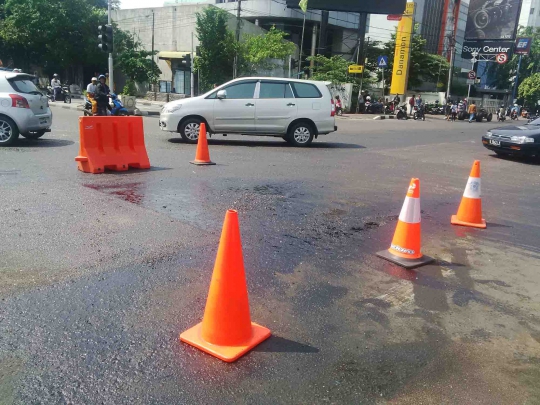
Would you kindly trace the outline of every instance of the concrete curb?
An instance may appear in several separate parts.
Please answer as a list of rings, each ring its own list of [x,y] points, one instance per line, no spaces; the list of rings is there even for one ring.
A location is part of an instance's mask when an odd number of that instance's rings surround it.
[[[396,119],[396,116],[394,115],[380,115],[382,116],[377,116],[373,118],[373,120],[377,120],[392,119]]]

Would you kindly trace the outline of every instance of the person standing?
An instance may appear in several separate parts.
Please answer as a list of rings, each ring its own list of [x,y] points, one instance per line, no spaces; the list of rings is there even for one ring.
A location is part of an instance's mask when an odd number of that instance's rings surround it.
[[[457,113],[458,108],[455,102],[451,104],[451,121],[454,122],[456,121]]]
[[[91,82],[87,87],[87,92],[86,94],[88,99],[91,103],[92,107],[92,113],[93,115],[97,115],[97,102],[95,98],[97,87],[97,79],[96,77],[92,77]]]
[[[59,79],[57,73],[53,74],[53,79],[51,80],[52,94],[52,100],[53,102],[56,101],[56,97],[61,93],[61,83]]]
[[[476,117],[477,109],[475,104],[472,100],[470,106],[469,104],[468,112],[470,115],[469,119],[469,123],[471,123]]]
[[[419,94],[416,99],[415,103],[418,108],[422,105],[423,101],[420,94]]]
[[[105,83],[106,79],[104,75],[99,75],[99,82],[96,87],[95,98],[97,102],[97,116],[107,116],[108,102],[108,88]]]
[[[413,109],[415,102],[415,96],[414,93],[410,99],[409,98],[409,102],[410,110],[409,115],[412,115],[413,113]]]

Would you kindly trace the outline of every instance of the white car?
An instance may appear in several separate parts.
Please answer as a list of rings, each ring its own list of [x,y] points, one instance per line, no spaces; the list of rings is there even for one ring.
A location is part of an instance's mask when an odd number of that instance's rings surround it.
[[[29,139],[37,139],[49,132],[52,124],[52,113],[49,106],[47,97],[36,87],[33,81],[34,76],[22,73],[17,73],[5,71],[0,71],[0,146],[4,146],[9,145],[15,142],[19,136],[19,134]]]
[[[196,143],[198,139],[200,124],[205,123],[209,133],[234,134],[281,137],[296,146],[307,146],[317,137],[337,130],[335,123],[335,106],[328,87],[324,82],[278,78],[255,77],[235,79],[201,96],[170,102],[163,107],[160,116],[160,127],[163,131],[178,132],[187,143]]]

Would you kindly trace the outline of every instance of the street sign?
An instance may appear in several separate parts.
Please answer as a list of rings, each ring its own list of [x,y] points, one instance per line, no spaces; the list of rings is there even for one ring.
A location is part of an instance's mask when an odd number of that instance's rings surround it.
[[[474,70],[470,70],[469,72],[468,70],[468,79],[473,80],[476,78],[476,72]]]
[[[471,85],[475,84],[475,79],[467,79],[466,83],[467,85]]]
[[[402,17],[402,15],[396,14],[391,14],[387,15],[387,20],[390,21],[401,21]]]
[[[500,53],[496,55],[496,62],[500,64],[502,64],[506,63],[508,59],[508,55],[505,53]]]
[[[387,68],[388,66],[388,56],[379,56],[377,60],[378,67],[381,68]]]
[[[349,65],[348,72],[351,73],[363,73],[364,66],[363,65],[359,65],[353,64],[354,65]]]
[[[518,38],[516,42],[515,50],[515,54],[520,54],[525,55],[529,54],[532,41],[532,38]]]

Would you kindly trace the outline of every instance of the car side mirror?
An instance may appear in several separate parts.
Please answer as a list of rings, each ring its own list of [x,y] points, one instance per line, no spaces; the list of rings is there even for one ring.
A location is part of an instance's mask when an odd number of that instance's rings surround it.
[[[217,98],[221,100],[227,98],[227,94],[226,90],[219,90],[217,93]]]

